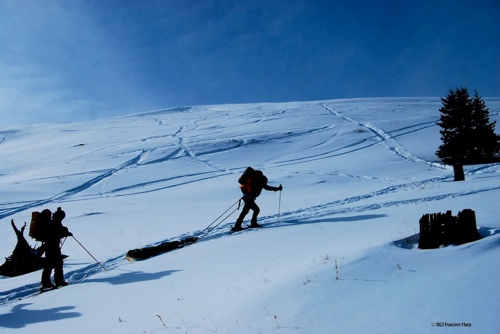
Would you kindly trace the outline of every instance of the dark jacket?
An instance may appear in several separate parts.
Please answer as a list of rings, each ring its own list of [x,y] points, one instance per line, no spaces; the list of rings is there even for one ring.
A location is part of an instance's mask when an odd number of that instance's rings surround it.
[[[244,195],[248,195],[253,198],[257,198],[261,193],[263,189],[270,191],[277,191],[280,189],[277,187],[270,186],[267,184],[268,180],[267,177],[258,169],[250,179],[249,178],[248,184],[240,186]]]
[[[65,217],[65,213],[59,208],[53,215],[51,221],[47,222],[45,242],[49,244],[55,244],[59,245],[60,239],[67,237],[72,236],[67,227],[62,225],[62,221]]]

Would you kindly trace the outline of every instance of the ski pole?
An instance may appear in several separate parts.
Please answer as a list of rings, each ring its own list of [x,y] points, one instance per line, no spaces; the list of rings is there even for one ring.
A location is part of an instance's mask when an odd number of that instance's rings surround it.
[[[106,271],[105,267],[86,249],[74,236],[72,236],[75,241],[95,260],[95,262],[100,265],[100,267]]]
[[[63,247],[65,242],[67,238],[66,236],[61,243],[60,246],[61,250],[62,248]]]
[[[281,202],[281,195],[282,191],[280,189],[279,197],[279,201],[278,216],[278,223],[280,222],[280,218]]]

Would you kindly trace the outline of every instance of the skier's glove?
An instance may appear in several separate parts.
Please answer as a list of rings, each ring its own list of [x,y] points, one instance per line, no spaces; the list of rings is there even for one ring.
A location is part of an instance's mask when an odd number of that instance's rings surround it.
[[[282,187],[281,183],[277,189],[278,191],[282,191],[283,189],[283,185]]]

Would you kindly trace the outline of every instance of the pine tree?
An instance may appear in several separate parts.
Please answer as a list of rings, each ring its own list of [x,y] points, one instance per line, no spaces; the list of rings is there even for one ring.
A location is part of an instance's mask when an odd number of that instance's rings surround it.
[[[436,154],[444,163],[451,164],[464,164],[467,156],[467,139],[468,131],[471,127],[472,109],[468,92],[466,88],[460,88],[455,91],[451,90],[446,98],[442,98],[443,105],[439,110],[441,114],[440,122],[436,123],[441,127],[440,133],[443,144],[439,146],[438,150]]]
[[[441,99],[443,103],[440,109],[441,115],[440,122],[436,123],[443,129],[440,130],[442,143],[435,154],[445,163],[455,165],[455,180],[457,180],[457,173],[463,172],[463,165],[491,162],[498,156],[500,148],[500,136],[495,134],[495,122],[490,123],[489,118],[489,111],[485,103],[475,90],[474,98],[470,98],[467,88],[462,87],[455,90],[450,90],[447,97]]]
[[[495,134],[495,127],[496,121],[490,123],[489,116],[489,110],[485,103],[476,91],[472,100],[473,114],[473,121],[474,131],[473,144],[475,151],[474,150],[475,155],[473,161],[481,162],[485,163],[486,162],[493,162],[500,152],[500,136]]]

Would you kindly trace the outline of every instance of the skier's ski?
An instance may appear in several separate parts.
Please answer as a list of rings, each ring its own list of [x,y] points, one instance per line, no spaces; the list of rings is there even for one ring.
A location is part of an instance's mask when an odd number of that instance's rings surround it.
[[[53,287],[47,288],[41,288],[38,294],[40,294],[55,290],[61,288],[65,286],[66,285],[62,286],[58,286],[54,285]]]
[[[241,228],[241,229],[236,230],[235,231],[234,226],[230,226],[230,230],[229,233],[231,234],[236,233],[250,229],[256,229],[264,227],[262,225],[256,226],[246,225]]]
[[[247,226],[240,228],[242,229],[235,229],[233,228],[235,227],[231,226],[230,225],[229,234],[232,234],[244,231],[245,230],[249,229],[249,227],[245,227]]]
[[[42,289],[43,288],[31,287],[26,287],[26,290],[21,291],[15,296],[1,300],[0,305],[3,305],[15,300],[15,301],[19,301],[35,297],[47,292],[61,288],[63,286],[54,286],[54,287]]]

